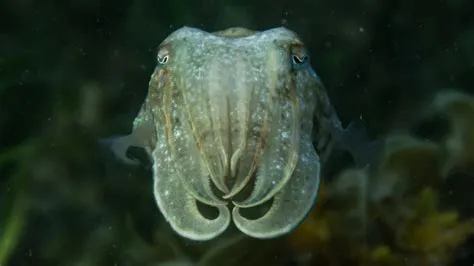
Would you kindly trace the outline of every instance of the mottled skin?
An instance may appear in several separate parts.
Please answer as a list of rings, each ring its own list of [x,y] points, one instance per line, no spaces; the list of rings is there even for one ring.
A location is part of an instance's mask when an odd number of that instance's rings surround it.
[[[213,239],[227,229],[231,219],[243,233],[256,238],[272,238],[288,233],[302,221],[314,203],[319,186],[321,157],[327,157],[335,140],[340,137],[342,130],[339,120],[329,101],[326,91],[309,63],[309,58],[303,43],[295,33],[285,28],[277,28],[259,32],[241,28],[232,28],[214,33],[208,33],[194,28],[184,27],[170,34],[159,46],[157,65],[150,80],[148,95],[133,125],[133,134],[114,141],[114,150],[125,160],[130,161],[125,155],[126,148],[131,145],[145,148],[153,162],[154,194],[160,210],[175,231],[186,238],[197,240]],[[253,220],[245,218],[239,211],[244,208],[258,207],[271,199],[273,202],[268,212]],[[197,208],[196,201],[217,208],[219,215],[214,220],[205,218]],[[237,200],[236,196],[247,188],[252,191],[242,200]],[[312,145],[312,132],[316,134],[317,148]]]

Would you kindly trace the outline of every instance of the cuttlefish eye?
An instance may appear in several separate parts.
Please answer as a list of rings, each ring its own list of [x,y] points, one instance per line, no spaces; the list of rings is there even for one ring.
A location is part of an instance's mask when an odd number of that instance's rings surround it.
[[[162,56],[158,55],[157,58],[158,63],[161,65],[166,64],[168,61],[169,56],[167,55]]]
[[[307,65],[309,61],[309,57],[304,48],[298,47],[293,47],[291,50],[291,62],[294,68],[298,69]]]
[[[304,64],[309,61],[309,57],[306,55],[292,55],[292,63],[295,65],[300,65]]]
[[[157,61],[159,65],[163,65],[167,63],[168,63],[169,59],[169,53],[168,49],[164,48],[163,48],[158,52],[157,57]]]

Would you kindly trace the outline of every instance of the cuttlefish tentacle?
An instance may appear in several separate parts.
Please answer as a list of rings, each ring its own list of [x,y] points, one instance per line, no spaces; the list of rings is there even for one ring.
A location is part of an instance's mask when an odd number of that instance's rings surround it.
[[[228,193],[229,189],[225,181],[228,172],[230,159],[229,156],[231,149],[231,131],[229,131],[230,122],[229,119],[229,93],[226,89],[227,85],[225,81],[223,70],[218,58],[212,58],[209,64],[209,71],[205,81],[206,86],[205,91],[205,97],[208,104],[208,115],[211,121],[211,126],[214,139],[213,141],[207,141],[207,154],[214,154],[212,162],[208,160],[209,168],[212,169],[211,179],[218,189],[224,193]]]
[[[156,147],[164,152],[167,151],[176,168],[176,176],[172,178],[179,180],[188,193],[198,200],[211,206],[226,205],[227,203],[219,198],[213,193],[208,176],[208,172],[203,166],[200,160],[201,156],[195,141],[194,134],[188,134],[196,130],[192,128],[194,121],[190,120],[188,112],[181,112],[180,109],[184,107],[176,103],[180,101],[179,97],[183,97],[182,91],[188,89],[182,87],[189,85],[179,79],[173,79],[169,78],[155,87],[151,91],[160,93],[155,93],[150,97],[156,102],[161,104],[155,110],[154,117],[161,118],[162,124],[157,123],[156,128],[157,136],[162,136],[160,142],[162,145]],[[167,77],[180,77],[175,74],[173,69],[165,68],[162,71],[167,73]]]
[[[267,147],[267,142],[268,136],[271,130],[272,106],[268,106],[268,102],[272,100],[273,95],[261,88],[259,84],[248,77],[244,67],[241,63],[242,58],[236,62],[236,86],[235,95],[237,119],[236,124],[239,125],[239,134],[237,147],[231,159],[231,169],[233,176],[236,176],[234,184],[231,191],[222,197],[226,199],[231,198],[240,192],[247,185],[259,166],[263,154]],[[261,99],[267,99],[266,102],[261,102]],[[237,163],[240,164],[238,168]]]
[[[297,163],[299,150],[300,124],[299,111],[299,103],[297,99],[294,76],[290,76],[287,84],[280,82],[286,78],[279,77],[277,70],[280,63],[275,53],[270,53],[267,67],[269,80],[268,83],[271,97],[269,106],[272,106],[272,121],[268,139],[268,147],[263,156],[257,175],[254,189],[249,197],[245,200],[241,202],[234,202],[235,205],[241,208],[253,207],[261,204],[269,200],[282,189],[291,177]],[[280,92],[277,94],[276,89],[282,86],[286,87],[284,93]]]
[[[317,195],[320,179],[320,168],[319,157],[312,145],[311,139],[306,135],[302,140],[299,160],[292,177],[284,187],[275,195],[273,203],[268,212],[260,218],[253,220],[248,219],[242,216],[239,211],[240,207],[234,207],[232,214],[234,223],[239,230],[250,236],[263,239],[277,237],[289,232],[300,224],[311,208]]]
[[[185,176],[181,177],[183,181],[190,190],[190,193],[197,195],[195,190],[201,191],[206,190],[214,202],[220,204],[224,204],[223,200],[217,198],[211,190],[211,179],[217,188],[225,193],[228,191],[224,178],[227,171],[227,165],[224,146],[221,132],[215,130],[223,124],[218,119],[217,122],[214,113],[220,112],[212,109],[223,109],[222,102],[218,102],[219,106],[212,102],[217,95],[209,95],[214,90],[225,92],[224,88],[219,87],[218,73],[211,74],[217,65],[215,60],[203,58],[194,58],[185,51],[182,52],[177,59],[183,62],[192,61],[194,67],[189,66],[184,68],[180,68],[176,70],[175,74],[179,79],[179,83],[177,87],[179,94],[174,98],[174,102],[182,104],[176,106],[176,112],[181,114],[181,118],[183,129],[183,134],[190,135],[181,137],[188,141],[176,146],[181,148],[185,154],[187,148],[191,150],[195,157],[189,156],[181,157],[176,160],[183,164],[177,164],[186,171]],[[195,175],[196,173],[200,173],[200,179],[190,177],[186,175]],[[199,164],[200,169],[197,169],[198,165],[191,167],[187,167],[191,164]],[[217,143],[213,140],[218,137],[222,140]],[[205,46],[201,49],[208,49]]]
[[[235,177],[235,183],[230,192],[223,196],[223,198],[228,199],[234,196],[242,190],[247,184],[257,167],[254,157],[258,157],[254,152],[258,153],[259,150],[258,145],[254,147],[249,139],[252,135],[250,132],[251,120],[251,115],[253,111],[253,107],[255,102],[254,90],[251,85],[249,89],[247,82],[248,78],[245,72],[245,65],[241,62],[245,59],[238,57],[236,64],[236,72],[239,76],[235,79],[236,87],[233,96],[235,103],[234,105],[236,117],[235,119],[240,128],[236,140],[236,146],[230,161],[230,175]],[[248,171],[243,167],[248,167],[250,165]]]

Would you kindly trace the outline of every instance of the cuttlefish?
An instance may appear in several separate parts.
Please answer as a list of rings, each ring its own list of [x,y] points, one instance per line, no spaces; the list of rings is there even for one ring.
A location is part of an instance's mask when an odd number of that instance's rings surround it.
[[[196,28],[182,27],[171,34],[159,45],[155,68],[150,80],[148,94],[133,124],[133,130],[130,135],[114,138],[111,144],[116,154],[126,162],[135,163],[125,155],[127,148],[131,146],[143,147],[151,159],[154,184],[153,191],[159,209],[174,231],[185,238],[202,241],[215,238],[225,231],[232,221],[239,230],[249,236],[262,239],[278,237],[290,232],[303,221],[316,199],[320,182],[321,163],[329,154],[336,143],[344,139],[345,132],[320,79],[311,66],[308,51],[296,33],[283,27],[260,31],[254,31],[238,27],[211,33]],[[249,218],[242,214],[243,210],[258,207],[265,203],[271,203],[270,207],[255,218]],[[197,203],[216,209],[218,214],[214,218],[205,217]]]

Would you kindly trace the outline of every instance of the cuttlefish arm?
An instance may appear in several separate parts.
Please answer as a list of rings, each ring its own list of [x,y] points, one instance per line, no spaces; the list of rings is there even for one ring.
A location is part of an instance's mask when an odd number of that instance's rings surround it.
[[[207,189],[204,187],[200,188],[201,196],[197,197],[189,192],[189,188],[186,187],[179,177],[181,173],[173,160],[169,160],[171,151],[168,146],[164,144],[162,140],[158,140],[158,145],[164,149],[156,149],[153,153],[153,159],[154,163],[153,167],[154,185],[153,191],[155,196],[156,201],[164,217],[168,221],[172,228],[182,236],[193,240],[202,241],[214,238],[224,232],[230,224],[231,218],[230,212],[226,204],[214,204],[214,208],[218,210],[218,216],[213,219],[204,217],[198,208],[198,203],[199,199],[203,199],[207,202],[218,201],[211,195],[207,194]]]
[[[292,177],[279,193],[275,195],[272,205],[267,213],[258,219],[252,220],[245,217],[240,214],[240,208],[236,206],[232,212],[234,223],[241,231],[250,236],[263,239],[278,237],[291,231],[301,223],[311,208],[317,196],[320,180],[320,159],[313,146],[309,136],[302,136],[302,140],[300,143],[300,154],[298,162]]]

